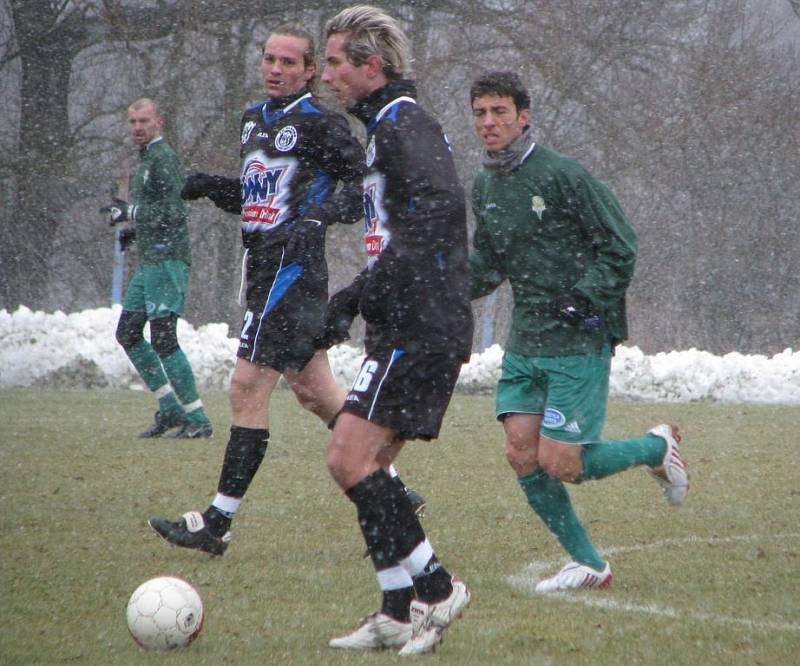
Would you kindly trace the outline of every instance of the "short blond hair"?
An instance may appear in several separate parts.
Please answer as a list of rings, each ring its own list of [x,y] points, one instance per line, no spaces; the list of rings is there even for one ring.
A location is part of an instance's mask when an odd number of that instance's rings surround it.
[[[349,61],[355,65],[362,65],[372,54],[380,57],[384,73],[388,79],[398,79],[409,75],[411,69],[410,42],[396,20],[380,9],[369,5],[357,5],[342,11],[326,23],[326,39],[335,34],[343,34],[347,35],[344,51]]]
[[[155,117],[162,118],[158,104],[155,100],[146,97],[142,97],[131,103],[128,108],[129,111],[139,111],[148,106],[152,106]]]

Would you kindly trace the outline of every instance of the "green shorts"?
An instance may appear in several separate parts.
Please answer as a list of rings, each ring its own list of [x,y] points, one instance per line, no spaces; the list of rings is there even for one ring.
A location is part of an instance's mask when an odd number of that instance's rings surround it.
[[[143,264],[138,267],[129,284],[124,297],[123,310],[146,313],[149,320],[161,318],[172,313],[180,316],[183,312],[191,268],[184,262],[179,260],[169,260],[156,264]]]
[[[606,416],[609,382],[611,353],[608,346],[592,354],[555,357],[533,357],[506,352],[503,359],[501,377],[498,383],[496,399],[496,413],[499,420],[512,413],[542,414],[541,432],[544,436],[559,442],[578,445],[600,440]]]

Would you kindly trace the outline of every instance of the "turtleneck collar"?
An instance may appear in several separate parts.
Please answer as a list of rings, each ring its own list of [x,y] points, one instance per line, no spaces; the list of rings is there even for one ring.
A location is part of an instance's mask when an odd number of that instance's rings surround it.
[[[374,91],[364,98],[348,109],[348,112],[355,116],[366,125],[375,117],[386,104],[399,97],[404,96],[416,99],[416,86],[414,81],[406,79],[400,79],[391,81],[384,86]]]
[[[303,87],[301,90],[286,96],[275,98],[268,98],[266,101],[266,107],[272,111],[282,109],[296,101],[310,92],[307,87]]]
[[[535,145],[532,130],[530,126],[526,126],[521,135],[508,146],[504,149],[495,153],[490,153],[484,149],[482,156],[482,163],[485,168],[489,170],[496,171],[502,174],[508,174],[520,165],[528,156],[532,152]]]

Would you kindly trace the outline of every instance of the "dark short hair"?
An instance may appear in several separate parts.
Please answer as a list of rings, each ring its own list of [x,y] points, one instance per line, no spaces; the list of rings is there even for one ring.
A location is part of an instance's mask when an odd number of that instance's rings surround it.
[[[530,95],[517,74],[509,71],[493,71],[478,77],[473,83],[470,89],[470,104],[477,98],[487,95],[506,96],[511,97],[518,112],[530,108]]]

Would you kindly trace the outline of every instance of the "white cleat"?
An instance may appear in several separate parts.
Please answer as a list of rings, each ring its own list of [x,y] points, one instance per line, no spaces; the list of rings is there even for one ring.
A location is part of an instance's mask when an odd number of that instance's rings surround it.
[[[370,650],[397,649],[403,647],[412,636],[412,622],[402,622],[380,612],[376,612],[365,618],[356,630],[345,636],[334,638],[329,641],[329,646],[333,648],[356,650]]]
[[[439,602],[431,604],[415,600],[411,604],[410,611],[412,623],[412,635],[399,652],[401,656],[415,655],[433,651],[442,640],[442,636],[447,627],[460,616],[462,612],[470,603],[471,595],[465,583],[459,578],[453,576],[452,581],[453,589],[449,597]]]
[[[572,561],[567,564],[554,576],[540,581],[536,586],[535,591],[539,593],[546,593],[563,590],[586,588],[591,589],[605,588],[609,586],[613,579],[609,563],[607,561],[603,570],[599,571],[585,565]]]
[[[681,455],[678,444],[681,440],[678,431],[678,427],[674,425],[661,424],[651,429],[648,433],[662,438],[666,443],[666,451],[661,465],[647,471],[661,485],[667,503],[676,506],[684,503],[689,492],[689,476],[686,464]]]

